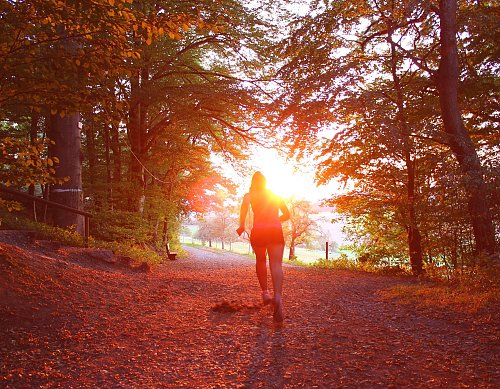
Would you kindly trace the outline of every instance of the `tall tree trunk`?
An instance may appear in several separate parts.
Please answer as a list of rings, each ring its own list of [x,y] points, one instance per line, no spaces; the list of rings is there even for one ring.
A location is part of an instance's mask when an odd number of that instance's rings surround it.
[[[66,180],[61,184],[53,185],[50,191],[50,200],[83,211],[81,139],[80,114],[74,109],[68,112],[59,106],[59,112],[55,114],[50,114],[48,126],[48,136],[54,143],[49,146],[49,156],[58,157],[59,162],[55,170],[55,177]],[[84,217],[72,212],[53,207],[53,221],[56,226],[64,228],[74,227],[76,232],[84,234]],[[60,46],[54,55],[58,55],[73,57],[80,45],[77,40],[69,38],[64,25],[60,24],[56,27],[60,40],[55,45]],[[69,82],[71,86],[77,90],[84,86],[80,81],[80,75],[76,72],[62,75]],[[53,57],[56,62],[59,57]]]
[[[80,122],[80,115],[75,113],[62,117],[58,114],[50,116],[49,131],[49,137],[55,144],[51,145],[49,149],[50,156],[55,156],[59,158],[59,163],[57,167],[55,176],[62,179],[68,176],[69,180],[60,185],[54,185],[51,191],[51,200],[61,204],[81,210],[83,210],[83,202],[81,168],[81,142],[79,122]],[[84,228],[84,220],[83,216],[70,212],[56,208],[53,209],[53,217],[55,225],[64,228],[75,226],[78,233],[83,234]]]
[[[295,242],[293,238],[292,239],[290,243],[289,252],[289,260],[292,261],[295,259]]]
[[[415,275],[420,275],[423,271],[423,254],[421,244],[421,237],[417,222],[415,204],[415,162],[412,156],[412,148],[409,128],[407,122],[404,105],[404,97],[400,78],[397,72],[397,67],[396,46],[392,39],[392,30],[389,29],[388,40],[391,44],[391,70],[394,86],[396,93],[397,118],[401,143],[402,143],[403,153],[406,168],[407,178],[406,186],[407,188],[407,212],[408,224],[407,229],[410,260],[412,271]]]
[[[110,151],[110,142],[111,144],[110,135],[110,127],[105,124],[104,127],[104,135],[105,151],[106,173],[106,178],[107,194],[106,196],[108,209],[112,211],[114,209],[113,200],[113,178],[111,162]]]
[[[464,185],[469,197],[468,204],[475,240],[477,253],[494,254],[497,250],[494,227],[487,199],[487,188],[484,180],[482,167],[474,145],[464,125],[458,103],[458,90],[459,76],[458,55],[456,35],[456,22],[457,0],[440,0],[440,59],[438,81],[439,98],[443,122],[445,130],[449,136],[449,144],[459,163],[464,176]]]
[[[155,246],[158,240],[158,233],[160,222],[160,217],[157,217],[156,220],[153,232],[153,237],[152,239]]]
[[[163,223],[162,240],[162,244],[166,246],[167,246],[169,242],[168,239],[169,239],[168,234],[168,221],[166,217],[165,216]]]
[[[91,124],[86,126],[86,132],[85,130],[86,138],[87,153],[89,168],[89,182],[92,187],[95,182],[95,175],[92,173],[95,171],[97,163],[95,140],[94,116],[92,113]]]
[[[143,107],[141,96],[141,84],[139,75],[134,75],[131,80],[131,99],[128,128],[128,132],[131,149],[131,155],[129,167],[129,177],[131,185],[131,189],[128,200],[130,209],[142,213],[144,210],[146,181],[145,180],[145,170],[143,165],[144,159],[144,139],[145,135],[144,120],[145,116],[142,112],[145,107]]]
[[[119,138],[119,129],[117,125],[113,124],[110,128],[111,135],[110,138],[110,147],[112,151],[113,157],[113,172],[112,176],[114,184],[120,183],[122,179],[121,175],[122,171],[122,156],[120,143]]]
[[[30,143],[32,145],[34,145],[37,139],[38,127],[39,114],[37,113],[33,110],[32,112],[31,119],[29,135]],[[30,184],[29,189],[29,194],[34,195],[35,195],[35,186]],[[36,207],[34,203],[33,208],[33,216],[36,221]]]
[[[415,208],[415,195],[414,186],[410,181],[408,184],[408,199],[409,215],[408,238],[410,257],[410,261],[413,273],[419,276],[423,271],[423,255],[421,243],[421,235],[417,224],[417,220]],[[406,165],[409,170],[414,171],[414,164],[411,166]]]
[[[29,137],[31,146],[32,145],[34,145],[37,139],[38,127],[38,123],[39,115],[33,110],[32,112],[30,128]],[[37,221],[37,216],[36,203],[37,202],[33,201],[32,206],[32,212],[33,220]],[[33,196],[35,195],[35,189],[36,189],[34,184],[29,185],[29,194]]]

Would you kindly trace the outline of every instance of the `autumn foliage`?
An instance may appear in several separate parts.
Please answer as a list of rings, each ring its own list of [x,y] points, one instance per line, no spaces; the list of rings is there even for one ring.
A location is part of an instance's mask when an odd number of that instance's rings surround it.
[[[232,13],[225,16],[213,2],[139,2],[116,0],[76,1],[3,2],[1,6],[0,51],[2,73],[0,107],[2,147],[8,149],[12,140],[27,147],[26,153],[41,144],[47,145],[47,135],[56,143],[49,149],[39,149],[41,166],[49,165],[43,174],[37,170],[37,159],[20,175],[16,175],[16,166],[6,161],[2,183],[24,189],[30,184],[37,194],[50,198],[50,186],[63,178],[50,178],[67,168],[70,158],[80,162],[81,168],[64,187],[59,188],[59,193],[83,193],[72,203],[94,212],[94,232],[116,237],[116,233],[105,233],[101,227],[122,231],[124,236],[134,236],[134,228],[128,229],[128,224],[109,226],[108,211],[117,215],[116,222],[130,215],[148,232],[139,239],[161,244],[167,239],[175,240],[181,216],[189,212],[201,212],[209,206],[205,191],[224,181],[211,165],[211,153],[223,153],[237,159],[244,158],[242,151],[253,136],[245,122],[255,117],[260,101],[258,89],[244,79],[245,71],[233,59],[245,45],[239,42],[244,34],[239,28],[259,21],[252,13],[243,11],[239,2],[229,1],[224,5]],[[65,130],[60,130],[69,122],[81,136],[81,146],[69,151],[64,145]],[[16,158],[16,151],[9,151],[9,158]],[[208,57],[216,58],[223,51],[225,56],[212,61]],[[254,65],[247,61],[244,66],[249,69]],[[246,42],[251,46],[257,35]],[[248,50],[260,55],[254,46]]]
[[[212,1],[131,1],[127,0],[51,1],[3,1],[0,6],[0,134],[4,160],[1,182],[48,198],[52,189],[75,193],[75,204],[94,213],[94,230],[108,239],[138,234],[135,240],[160,245],[176,238],[182,218],[190,213],[205,214],[216,205],[215,192],[221,188],[234,193],[233,187],[213,163],[214,154],[240,168],[248,156],[248,146],[257,140],[269,147],[277,143],[296,157],[313,156],[319,184],[339,180],[346,189],[326,201],[340,212],[358,257],[377,263],[396,262],[420,274],[427,268],[445,266],[452,268],[493,262],[498,252],[498,160],[497,156],[498,106],[495,93],[498,82],[497,7],[493,2],[455,1],[359,1],[311,2],[308,12],[290,9],[288,1],[250,5],[236,0]],[[79,138],[71,150],[65,150],[63,126],[69,124]],[[61,173],[71,160],[81,169],[74,175]],[[74,177],[60,187],[56,184],[66,176]],[[56,143],[49,149],[43,148],[48,138]]]

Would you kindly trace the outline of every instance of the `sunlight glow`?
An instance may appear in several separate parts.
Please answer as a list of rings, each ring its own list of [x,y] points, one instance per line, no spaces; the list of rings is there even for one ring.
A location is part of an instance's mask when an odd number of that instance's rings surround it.
[[[259,148],[255,152],[252,160],[255,170],[261,171],[265,176],[267,180],[267,185],[270,190],[279,195],[286,198],[291,197],[303,198],[312,201],[317,201],[328,196],[324,188],[317,188],[314,182],[314,173],[312,167],[298,166],[292,161],[288,161],[275,150]]]

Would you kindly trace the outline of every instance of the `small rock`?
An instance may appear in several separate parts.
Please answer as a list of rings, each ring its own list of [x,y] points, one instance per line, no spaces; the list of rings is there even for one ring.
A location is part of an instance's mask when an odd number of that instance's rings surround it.
[[[45,240],[34,240],[33,243],[39,247],[50,250],[58,251],[62,246],[62,244],[61,243],[57,241]]]
[[[127,256],[115,256],[115,261],[121,265],[130,267],[132,264],[132,258],[131,258]]]
[[[148,263],[144,262],[142,264],[134,268],[136,270],[141,272],[150,273],[151,271],[151,267]]]
[[[117,262],[116,258],[111,250],[93,249],[87,249],[86,252],[91,258],[103,261],[107,263],[113,264]]]

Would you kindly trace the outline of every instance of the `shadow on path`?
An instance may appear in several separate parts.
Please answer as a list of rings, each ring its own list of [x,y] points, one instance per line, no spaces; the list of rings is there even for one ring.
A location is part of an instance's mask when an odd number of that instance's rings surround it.
[[[255,343],[250,351],[250,361],[247,368],[245,387],[255,387],[258,383],[263,384],[267,387],[278,388],[282,388],[286,383],[288,377],[287,370],[289,363],[289,358],[286,337],[286,327],[282,324],[275,324],[267,317],[262,316],[256,325]]]

